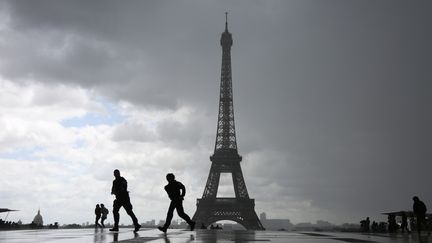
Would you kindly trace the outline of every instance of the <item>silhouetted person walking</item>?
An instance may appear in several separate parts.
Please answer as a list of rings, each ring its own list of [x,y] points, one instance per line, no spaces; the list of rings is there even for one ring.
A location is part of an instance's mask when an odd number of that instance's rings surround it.
[[[417,229],[418,233],[420,233],[423,225],[425,224],[425,217],[427,209],[424,203],[416,196],[414,196],[413,199],[414,203],[413,204],[413,212],[416,217],[417,221]]]
[[[95,227],[97,228],[98,226],[102,228],[102,226],[98,223],[100,222],[98,222],[101,217],[101,209],[99,205],[100,204],[97,204],[95,210],[96,219],[95,220]]]
[[[365,232],[369,232],[370,228],[370,220],[368,216],[365,221]]]
[[[365,220],[361,220],[360,223],[361,231],[364,232],[369,232],[370,228],[370,220],[368,216]]]
[[[120,172],[117,168],[114,172],[115,179],[113,182],[111,194],[113,194],[117,197],[115,198],[113,205],[114,227],[109,231],[118,231],[118,226],[120,217],[119,213],[119,209],[123,206],[127,213],[131,218],[135,227],[134,233],[137,232],[141,227],[137,219],[132,210],[133,207],[130,201],[129,193],[127,190],[127,180],[120,176]]]
[[[189,216],[185,213],[183,207],[182,202],[186,193],[186,189],[182,183],[175,180],[174,174],[170,173],[166,175],[167,182],[168,180],[168,185],[165,186],[165,190],[171,200],[166,219],[164,226],[162,227],[159,226],[158,229],[164,232],[166,232],[171,222],[173,215],[174,208],[178,210],[177,211],[178,215],[188,223],[190,227],[191,231],[194,230],[195,222],[191,220]]]
[[[398,228],[398,224],[397,224],[395,215],[391,214],[389,214],[388,217],[388,232],[390,233],[394,233],[396,232]]]
[[[106,208],[105,208],[104,204],[101,204],[101,224],[104,228],[105,227],[104,222],[107,218],[107,216],[109,213],[108,209]]]

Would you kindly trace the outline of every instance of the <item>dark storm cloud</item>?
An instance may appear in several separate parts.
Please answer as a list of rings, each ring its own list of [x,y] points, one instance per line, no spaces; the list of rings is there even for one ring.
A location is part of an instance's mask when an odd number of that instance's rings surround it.
[[[350,215],[378,213],[387,210],[409,209],[411,196],[416,194],[432,205],[432,198],[427,179],[432,168],[431,160],[432,114],[430,107],[432,96],[430,65],[432,56],[431,2],[378,1],[277,1],[255,2],[184,1],[180,2],[152,1],[121,2],[117,1],[7,1],[7,7],[10,17],[8,43],[0,42],[0,71],[3,76],[15,80],[32,77],[42,82],[66,82],[94,88],[115,99],[130,101],[137,104],[173,108],[188,104],[212,114],[216,122],[216,117],[221,54],[219,36],[224,27],[223,12],[230,10],[229,27],[234,39],[232,50],[234,101],[239,152],[246,157],[259,153],[260,161],[243,163],[252,196],[266,202],[270,198],[260,198],[267,185],[272,182],[284,188],[281,194],[304,200],[311,200],[314,206]],[[160,127],[165,136],[189,136],[193,140],[199,140],[199,136],[193,128],[187,126],[174,129],[176,125],[166,121]],[[280,155],[265,159],[273,153]]]
[[[214,33],[210,30],[223,25],[223,15],[213,13],[214,20],[222,20],[222,23],[210,22],[213,28],[208,28],[207,22],[197,21],[202,18],[202,13],[190,9],[191,4],[148,2],[139,1],[127,5],[113,1],[107,1],[103,3],[72,2],[65,4],[54,1],[45,1],[35,4],[20,2],[8,2],[11,18],[10,27],[19,33],[41,39],[35,43],[25,38],[20,46],[30,46],[21,53],[16,45],[9,44],[8,48],[18,52],[11,53],[7,56],[17,62],[13,68],[5,64],[2,68],[2,73],[8,76],[35,77],[39,79],[78,83],[87,87],[99,86],[119,98],[156,105],[175,106],[177,97],[190,97],[190,85],[209,91],[207,71],[214,70],[211,79],[217,81],[217,71],[218,57],[213,60],[213,65],[209,65],[211,50],[218,51],[218,37],[220,30]],[[51,40],[49,47],[57,48],[69,40],[69,49],[63,50],[63,55],[59,57],[38,55],[37,51],[44,48],[43,43]],[[47,33],[59,34],[64,40],[52,41]],[[197,8],[204,7],[204,4],[196,4]],[[24,58],[16,58],[17,54]]]

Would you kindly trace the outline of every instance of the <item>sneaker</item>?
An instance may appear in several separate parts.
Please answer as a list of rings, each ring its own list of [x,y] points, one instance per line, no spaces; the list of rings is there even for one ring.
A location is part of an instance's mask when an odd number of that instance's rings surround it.
[[[190,230],[193,231],[195,227],[196,222],[192,221],[190,224]]]
[[[136,225],[135,226],[134,233],[138,232],[141,227],[141,226],[142,225],[138,224]]]
[[[163,232],[166,233],[167,229],[164,227],[159,226],[158,229]]]
[[[109,231],[119,231],[118,227],[114,227],[114,228],[109,229]]]

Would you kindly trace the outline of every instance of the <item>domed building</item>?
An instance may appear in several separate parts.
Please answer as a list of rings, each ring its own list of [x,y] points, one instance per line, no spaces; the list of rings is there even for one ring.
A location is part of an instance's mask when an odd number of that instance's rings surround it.
[[[40,213],[40,209],[39,209],[37,214],[34,218],[32,222],[32,224],[39,226],[43,226],[43,219]]]

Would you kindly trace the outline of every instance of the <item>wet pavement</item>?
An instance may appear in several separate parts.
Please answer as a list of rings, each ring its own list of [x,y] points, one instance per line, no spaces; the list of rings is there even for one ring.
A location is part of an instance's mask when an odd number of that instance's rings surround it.
[[[123,228],[117,233],[110,232],[106,229],[68,229],[46,230],[30,230],[8,231],[0,231],[0,243],[34,243],[38,242],[61,243],[73,242],[86,243],[106,243],[111,242],[134,243],[141,242],[164,243],[186,243],[190,242],[203,243],[230,242],[240,243],[251,242],[297,243],[322,243],[337,242],[341,243],[345,242],[362,243],[374,242],[389,243],[412,243],[416,242],[425,243],[432,242],[432,236],[427,234],[417,235],[419,234],[372,234],[350,233],[328,232],[295,232],[273,231],[236,231],[214,230],[199,230],[195,231],[177,230],[169,230],[166,235],[156,229],[143,229],[135,234],[132,229]]]

